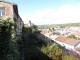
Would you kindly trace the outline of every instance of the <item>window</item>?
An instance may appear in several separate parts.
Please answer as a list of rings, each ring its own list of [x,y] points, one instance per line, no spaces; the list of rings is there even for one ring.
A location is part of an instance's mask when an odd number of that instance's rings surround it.
[[[0,7],[0,16],[5,16],[5,8],[4,7]]]
[[[21,21],[20,24],[21,26]]]

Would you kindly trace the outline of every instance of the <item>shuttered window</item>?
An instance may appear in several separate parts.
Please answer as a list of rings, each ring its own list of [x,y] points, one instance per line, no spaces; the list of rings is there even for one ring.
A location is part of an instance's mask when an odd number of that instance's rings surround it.
[[[5,8],[4,7],[0,7],[0,16],[5,16]]]

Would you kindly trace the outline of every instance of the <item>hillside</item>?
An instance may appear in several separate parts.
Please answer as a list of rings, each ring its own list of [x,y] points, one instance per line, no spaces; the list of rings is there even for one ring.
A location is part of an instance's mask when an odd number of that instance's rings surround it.
[[[55,43],[51,45],[51,44],[48,43],[43,40],[42,41],[39,37],[38,39],[37,36],[38,35],[32,34],[25,36],[23,42],[24,46],[23,44],[24,48],[24,60],[65,60],[63,59],[68,60],[77,60],[75,58],[71,57],[70,57],[64,53],[62,49],[58,47]],[[28,37],[27,38],[27,36],[28,36]]]

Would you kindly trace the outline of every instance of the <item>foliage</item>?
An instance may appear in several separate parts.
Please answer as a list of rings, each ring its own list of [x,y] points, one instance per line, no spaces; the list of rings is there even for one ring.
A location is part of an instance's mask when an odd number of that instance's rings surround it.
[[[70,35],[66,37],[68,38],[72,38],[78,40],[80,40],[80,38],[75,36],[76,35]]]
[[[61,25],[60,28],[65,28],[66,26],[65,25]]]
[[[41,33],[40,32],[38,29],[34,29],[34,31],[33,32],[37,34]]]
[[[23,33],[24,32],[28,34],[31,34],[32,32],[32,31],[37,34],[39,33],[38,28],[37,30],[37,25],[33,25],[30,27],[26,27],[28,28],[24,27],[23,29]]]
[[[33,25],[33,27],[32,25],[33,29],[37,29],[37,25]]]
[[[64,53],[62,49],[60,48],[54,43],[55,44],[49,45],[48,43],[47,47],[43,46],[41,49],[41,51],[47,55],[54,60],[75,60],[75,59],[71,57]]]
[[[24,26],[23,31],[24,32],[28,34],[32,32],[32,29],[30,27],[26,28]]]
[[[5,20],[1,19],[0,22],[0,60],[19,60],[20,57],[18,49],[19,48],[17,42],[16,33],[14,25],[15,27],[15,23],[11,22],[10,23],[10,18],[9,18]]]
[[[75,58],[69,57],[67,54],[63,53],[62,54],[62,60],[75,60]]]
[[[29,36],[30,40],[35,40],[38,44],[45,45],[45,47],[48,43],[45,41],[37,37],[38,36],[34,33],[30,33],[29,35],[28,33],[28,38]]]
[[[69,35],[69,36],[66,37],[69,38],[77,39],[77,37],[73,35]]]
[[[33,32],[35,33],[39,33],[37,25],[33,25],[32,28]]]
[[[54,27],[52,29],[54,32]]]

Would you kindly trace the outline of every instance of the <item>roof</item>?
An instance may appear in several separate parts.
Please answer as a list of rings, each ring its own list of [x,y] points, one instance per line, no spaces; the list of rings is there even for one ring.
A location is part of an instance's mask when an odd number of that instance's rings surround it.
[[[70,39],[68,38],[67,38],[64,36],[61,35],[57,37],[56,40],[64,43]]]
[[[51,35],[50,38],[55,39],[59,36],[57,35]]]
[[[41,31],[40,34],[47,36],[50,36],[52,33],[46,30],[45,31]]]
[[[64,43],[74,46],[77,45],[80,41],[80,40],[70,39],[69,40]]]
[[[47,31],[41,31],[40,33],[44,35],[49,34]]]
[[[12,5],[18,5],[16,4],[8,1],[2,0],[0,0],[0,2],[3,2],[8,3]]]
[[[24,27],[29,27],[29,23],[25,24],[24,23]],[[31,23],[32,26],[34,26],[34,23]]]

